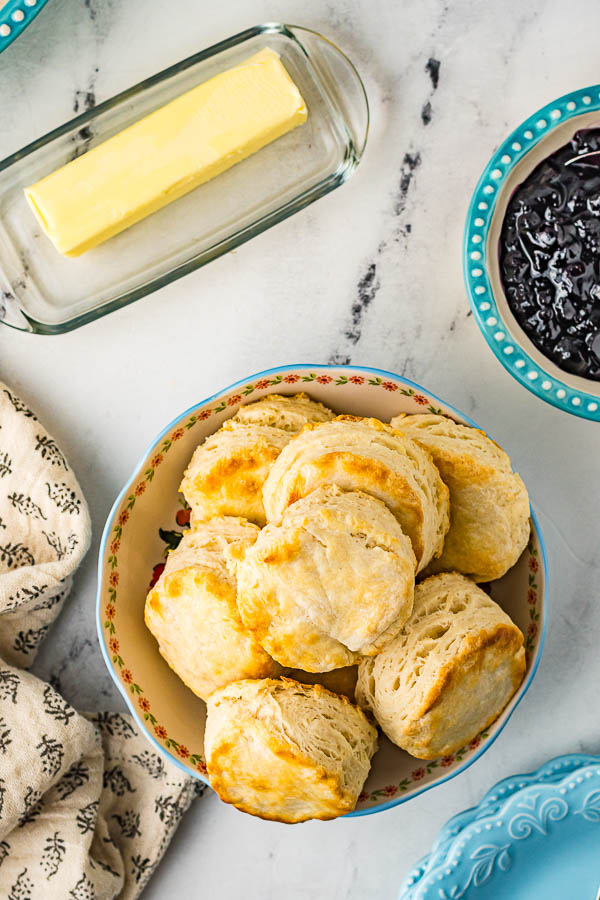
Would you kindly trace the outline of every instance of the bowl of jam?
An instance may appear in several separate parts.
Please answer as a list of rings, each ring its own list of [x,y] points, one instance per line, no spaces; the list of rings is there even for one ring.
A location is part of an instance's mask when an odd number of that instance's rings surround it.
[[[600,420],[600,84],[562,96],[527,119],[501,145],[488,164],[474,192],[466,222],[463,262],[466,286],[476,320],[490,347],[507,370],[530,391],[561,409],[588,419]]]

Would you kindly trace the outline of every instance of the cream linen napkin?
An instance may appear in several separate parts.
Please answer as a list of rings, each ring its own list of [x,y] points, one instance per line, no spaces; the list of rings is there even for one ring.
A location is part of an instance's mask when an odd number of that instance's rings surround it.
[[[195,782],[154,752],[136,730],[130,717],[116,713],[100,713],[85,717],[78,713],[50,686],[26,672],[70,590],[72,575],[89,546],[90,524],[88,508],[75,477],[58,446],[30,409],[8,388],[0,382],[0,897],[9,900],[130,900],[140,895],[191,800],[200,793]]]

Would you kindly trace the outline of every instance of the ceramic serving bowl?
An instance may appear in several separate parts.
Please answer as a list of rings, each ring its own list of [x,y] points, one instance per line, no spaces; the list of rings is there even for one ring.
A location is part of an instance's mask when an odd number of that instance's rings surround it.
[[[559,368],[536,348],[514,318],[506,300],[500,277],[499,254],[501,229],[508,203],[514,191],[544,159],[567,143],[578,130],[600,125],[600,84],[568,94],[538,110],[508,136],[491,158],[477,185],[468,211],[464,238],[463,259],[465,282],[475,318],[488,344],[497,358],[513,377],[538,397],[565,411],[591,420],[600,421],[600,382],[572,375]]]
[[[363,367],[295,365],[265,371],[236,384],[195,405],[174,420],[151,445],[116,500],[105,526],[99,557],[97,620],[99,639],[105,662],[140,728],[155,748],[192,776],[207,781],[203,750],[205,704],[184,685],[160,656],[156,641],[144,625],[144,602],[151,582],[160,575],[168,549],[175,546],[189,516],[177,491],[183,472],[196,446],[242,405],[274,392],[292,394],[303,391],[337,411],[387,420],[399,413],[431,412],[448,414],[462,423],[475,424],[461,413],[412,382],[388,372]],[[500,718],[487,730],[451,756],[427,762],[414,759],[383,738],[354,815],[368,814],[396,805],[458,774],[478,758],[493,742],[530,685],[540,660],[546,627],[545,581],[546,570],[543,540],[533,512],[530,544],[514,568],[502,579],[491,584],[491,594],[526,634],[527,670],[523,683]]]

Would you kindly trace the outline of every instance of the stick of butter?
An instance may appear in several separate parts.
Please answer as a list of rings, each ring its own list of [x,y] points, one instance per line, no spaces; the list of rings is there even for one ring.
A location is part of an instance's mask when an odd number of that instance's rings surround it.
[[[60,252],[71,257],[80,255],[221,173],[305,121],[308,112],[301,95],[274,50],[265,48],[240,64],[199,85],[26,189],[25,195],[46,233]]]

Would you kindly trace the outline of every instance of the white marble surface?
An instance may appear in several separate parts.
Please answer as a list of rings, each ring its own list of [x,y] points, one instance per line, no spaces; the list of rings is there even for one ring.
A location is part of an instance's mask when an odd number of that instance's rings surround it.
[[[476,418],[507,447],[528,485],[548,541],[551,573],[551,618],[545,653],[534,684],[494,747],[465,774],[405,805],[375,816],[292,828],[251,819],[207,796],[190,811],[145,896],[150,900],[171,896],[229,900],[393,898],[408,867],[428,849],[440,825],[452,814],[473,803],[500,777],[537,766],[555,753],[582,750],[600,753],[600,629],[598,523],[600,492],[600,428],[544,405],[515,383],[492,357],[468,311],[460,263],[461,234],[469,196],[489,154],[511,127],[549,99],[598,80],[597,41],[600,13],[596,0],[485,2],[481,0],[338,0],[326,3],[315,0],[226,0],[218,5],[186,0],[52,0],[29,31],[0,57],[0,156],[4,156],[85,108],[211,43],[260,21],[281,19],[320,29],[347,50],[364,76],[372,103],[373,127],[364,163],[345,187],[228,256],[140,302],[64,337],[40,338],[0,329],[0,376],[35,405],[73,462],[91,506],[96,537],[70,600],[42,650],[35,671],[56,678],[66,697],[80,708],[123,707],[97,650],[94,618],[96,553],[104,519],[118,490],[151,437],[178,412],[214,390],[261,369],[286,362],[344,360],[401,371]],[[428,60],[439,60],[439,84],[434,91]]]

